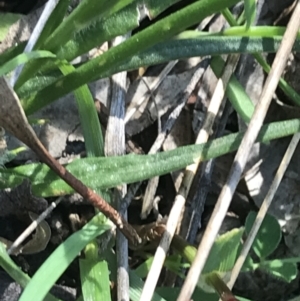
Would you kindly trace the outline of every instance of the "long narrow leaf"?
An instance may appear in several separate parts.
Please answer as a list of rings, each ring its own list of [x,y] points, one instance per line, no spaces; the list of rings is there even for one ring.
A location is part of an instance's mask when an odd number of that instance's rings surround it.
[[[183,168],[192,163],[197,159],[201,158],[202,161],[217,157],[233,151],[237,149],[243,136],[243,133],[229,135],[204,144],[181,147],[171,151],[163,152],[153,155],[132,155],[103,158],[89,158],[76,160],[67,166],[68,170],[83,181],[87,185],[93,189],[114,187],[126,183],[131,183],[147,179]],[[17,185],[25,178],[29,178],[32,184],[32,190],[34,194],[45,197],[47,196],[62,195],[74,192],[67,184],[60,179],[44,164],[31,164],[11,169],[2,170],[0,174],[1,178],[0,187],[9,187]],[[259,135],[257,141],[266,142],[275,139],[294,134],[300,130],[300,118],[287,121],[277,122],[263,126]]]
[[[82,292],[85,301],[90,301],[94,300],[99,301],[107,301],[111,300],[110,287],[109,276],[109,272],[108,267],[106,261],[100,261],[88,259],[80,259],[80,276],[82,284]]]
[[[0,265],[10,276],[13,279],[22,287],[24,288],[27,286],[31,279],[28,275],[23,272],[22,271],[12,260],[7,253],[7,252],[3,244],[3,243],[0,242]],[[45,301],[60,301],[50,294],[47,294]]]
[[[253,22],[254,22],[256,14],[256,0],[244,0],[245,13],[246,19],[246,29],[249,29]]]
[[[48,98],[51,93],[52,99],[56,99],[61,96],[75,89],[84,84],[97,79],[108,70],[116,67],[136,53],[165,40],[169,39],[186,28],[200,22],[205,17],[221,10],[228,6],[235,4],[238,0],[226,0],[222,1],[216,0],[204,0],[196,2],[156,23],[133,36],[121,44],[112,48],[108,51],[83,65],[70,74],[58,80],[35,95],[22,103],[26,107],[34,106],[36,102],[40,102],[44,97]]]
[[[70,2],[70,0],[60,0],[53,11],[51,15],[47,21],[34,47],[35,50],[41,49],[41,44],[42,46],[44,42],[58,26],[62,23],[64,18],[67,11],[68,6]]]
[[[134,29],[139,25],[140,17],[137,7],[143,5],[153,19],[159,14],[172,5],[181,0],[170,0],[166,1],[156,0],[139,0],[131,3],[116,13],[105,19],[98,20],[92,24],[94,25],[83,29],[83,30],[76,33],[66,44],[59,48],[57,53],[58,57],[65,59],[69,61],[99,45],[106,41],[108,41],[117,36],[122,35]]]
[[[82,126],[85,142],[88,157],[93,156],[104,156],[104,145],[102,133],[100,124],[99,120],[94,103],[94,100],[90,91],[87,85],[84,85],[74,91],[74,93],[79,113],[81,126]],[[61,70],[64,74],[68,74],[74,70],[73,66],[66,62],[59,65]]]
[[[32,301],[34,296],[34,301],[42,301],[43,299],[54,284],[66,269],[79,253],[89,242],[109,229],[110,227],[106,225],[98,225],[98,216],[96,216],[80,230],[72,235],[53,252],[47,259],[35,274],[21,296],[20,301]]]
[[[268,38],[248,37],[213,37],[209,36],[190,39],[179,39],[167,41],[159,44],[132,57],[119,65],[97,73],[97,79],[110,76],[113,74],[126,70],[133,70],[143,66],[159,64],[173,60],[199,56],[238,53],[269,52],[276,52],[281,42],[281,37]],[[85,64],[67,77],[59,79],[51,83],[35,94],[27,98],[22,100],[22,105],[27,115],[35,112],[39,109],[55,100],[76,87],[82,82],[86,83],[95,80],[87,75],[86,77],[79,71],[87,65]],[[26,94],[37,89],[39,80],[38,78],[34,78],[22,91],[23,94]],[[300,51],[300,38],[294,44],[294,51]],[[45,78],[42,76],[42,86],[45,86]],[[70,89],[63,85],[67,80]],[[96,63],[95,70],[99,70],[99,67]],[[68,82],[71,77],[75,82]]]
[[[85,254],[86,258],[84,260],[80,260],[80,277],[82,285],[82,291],[85,301],[107,301],[111,300],[110,294],[109,275],[108,267],[105,261],[99,261],[98,256],[99,250],[96,241],[92,241],[85,247]],[[104,155],[104,146],[100,123],[98,117],[94,103],[94,101],[90,91],[87,85],[84,85],[74,91],[75,98],[77,104],[87,152],[88,157],[96,157]],[[74,67],[67,62],[61,62],[59,65],[60,70],[65,74],[73,71]],[[98,188],[96,192],[103,195]],[[103,214],[101,213],[103,219],[107,221]],[[109,197],[104,199],[109,202]]]
[[[51,31],[51,35],[43,35],[38,46],[55,53],[68,41],[73,38],[76,32],[88,26],[96,19],[104,18],[121,9],[133,1],[134,0],[124,0],[120,1],[116,0],[85,0],[80,2],[80,3],[72,13],[53,31]],[[14,87],[19,88],[38,68],[37,64],[31,64],[23,71]],[[54,14],[57,10],[51,15],[51,23],[54,23],[56,15]],[[58,18],[60,18],[64,5],[61,5],[59,12]],[[50,32],[48,27],[46,33]],[[62,59],[66,59],[64,56]]]
[[[105,18],[112,14],[121,9],[133,1],[134,0],[83,0],[65,21],[61,23],[59,27],[53,32],[49,38],[45,41],[44,45],[45,49],[50,50],[54,52],[68,41],[75,32],[85,27],[90,24],[96,19]]]
[[[232,105],[237,112],[240,117],[247,123],[249,122],[254,112],[255,108],[251,100],[240,83],[239,82],[234,75],[232,75],[228,84],[226,88],[226,95],[229,99]],[[215,56],[211,61],[210,65],[216,76],[219,77],[222,75],[222,71],[225,65],[225,63],[220,56]]]
[[[107,301],[111,300],[110,294],[109,273],[107,264],[103,261],[99,262],[98,255],[99,250],[96,242],[92,241],[85,247],[85,259],[80,261],[80,277],[82,285],[82,291],[85,301]],[[94,101],[90,91],[87,85],[84,85],[74,91],[74,93],[79,112],[80,120],[83,131],[86,149],[88,157],[104,156],[104,149],[103,138],[100,124],[94,103]],[[62,62],[59,66],[60,70],[65,74],[73,71],[74,67],[67,62]],[[96,193],[102,194],[99,188]],[[105,217],[101,214],[106,222]],[[110,200],[106,198],[106,202]]]
[[[117,12],[105,19],[96,20],[93,24],[75,33],[70,40],[66,41],[65,45],[60,45],[56,53],[59,58],[65,60],[70,61],[77,57],[102,44],[106,41],[108,41],[117,36],[122,35],[138,27],[140,22],[143,17],[137,8],[139,6],[145,7],[145,11],[148,11],[151,18],[155,18],[160,13],[173,4],[181,0],[170,0],[166,1],[156,0],[136,0]],[[53,68],[53,63],[48,61],[41,65],[34,63],[32,63],[24,69],[15,87],[18,88],[22,86],[25,82],[37,72],[41,72]],[[44,50],[48,47],[42,45]]]
[[[23,53],[17,56],[0,67],[0,76],[2,76],[12,71],[17,67],[22,64],[24,64],[31,60],[35,59],[46,58],[56,58],[56,55],[48,51],[41,50],[39,51],[34,51],[27,53]]]

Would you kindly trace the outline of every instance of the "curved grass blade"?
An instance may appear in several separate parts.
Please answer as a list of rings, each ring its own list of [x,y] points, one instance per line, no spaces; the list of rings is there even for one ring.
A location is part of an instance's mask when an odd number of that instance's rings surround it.
[[[37,102],[39,102],[51,94],[53,100],[75,89],[84,84],[97,79],[106,71],[115,67],[129,58],[133,55],[158,43],[171,38],[186,28],[198,23],[205,17],[221,10],[238,2],[237,0],[226,0],[222,1],[216,0],[202,0],[194,3],[154,24],[142,31],[136,34],[121,44],[113,48],[83,65],[70,74],[58,80],[31,97],[31,98],[24,100],[22,104],[26,111]]]
[[[40,36],[34,47],[35,50],[40,49],[44,42],[58,26],[60,26],[66,14],[70,0],[60,0],[56,6],[44,27]]]
[[[24,64],[31,60],[33,60],[43,58],[49,58],[53,59],[57,56],[48,51],[42,50],[38,50],[40,51],[34,51],[27,53],[23,53],[15,57],[0,67],[0,76],[2,76],[12,71],[17,67],[22,64]]]
[[[25,288],[30,281],[31,279],[28,275],[23,272],[22,271],[12,260],[7,253],[3,243],[0,242],[0,265],[10,276],[13,279],[23,288]],[[59,300],[55,298],[55,297],[48,293],[45,298],[45,301],[59,301]]]
[[[152,19],[154,18],[160,13],[180,0],[170,0],[166,1],[154,0],[136,0],[110,16],[107,18],[102,18],[93,22],[92,26],[89,26],[77,32],[63,45],[57,49],[56,53],[59,58],[70,61],[107,41],[108,41],[117,36],[122,35],[138,27],[140,22],[146,15],[142,16],[137,7],[142,5]],[[38,71],[43,72],[54,68],[53,63],[48,61],[41,66],[33,63],[26,67],[26,71],[23,71],[15,87],[19,88],[31,77]],[[47,46],[42,45],[43,49]],[[42,43],[38,43],[39,46]]]
[[[245,123],[249,123],[252,116],[255,108],[251,100],[247,94],[242,86],[236,78],[233,74],[226,88],[226,95],[229,99],[233,107],[241,118],[242,118]],[[210,65],[213,71],[218,78],[221,76],[225,63],[221,57],[216,56],[212,58]]]
[[[82,286],[82,292],[85,300],[94,301],[102,301],[111,300],[110,294],[109,275],[108,267],[105,261],[99,261],[98,256],[99,249],[96,242],[92,240],[86,247],[84,252],[85,254],[85,259],[80,260],[80,275]],[[80,118],[80,122],[82,127],[87,154],[88,157],[104,156],[104,147],[103,138],[100,125],[93,98],[87,85],[84,85],[73,92],[75,96]],[[60,70],[65,74],[73,71],[74,67],[65,61],[60,63],[59,66]],[[97,193],[103,195],[99,189],[97,189]],[[104,199],[109,202],[109,197]],[[107,219],[101,214],[103,219]]]
[[[109,272],[108,267],[105,261],[99,261],[98,254],[99,250],[96,242],[92,241],[85,247],[85,259],[80,260],[80,275],[82,286],[82,292],[85,300],[94,301],[92,300],[107,301],[111,300],[109,280]],[[80,118],[80,122],[82,127],[87,154],[88,157],[96,157],[104,155],[104,143],[100,124],[94,103],[94,101],[90,91],[87,85],[84,85],[73,92],[75,96]],[[59,66],[60,70],[65,74],[73,71],[74,67],[65,61],[60,63]],[[103,193],[97,188],[97,193],[103,196]],[[109,196],[104,199],[109,202]],[[106,220],[102,213],[102,219]]]
[[[56,29],[48,38],[43,45],[45,49],[50,50],[54,52],[67,42],[72,36],[75,32],[91,24],[95,20],[101,18],[106,18],[124,7],[132,2],[134,0],[83,0],[76,8],[68,17],[65,21],[60,24]]]
[[[72,235],[63,243],[56,248],[56,249],[47,259],[35,274],[24,291],[19,301],[32,301],[32,295],[35,301],[42,301],[47,293],[62,274],[83,248],[92,240],[106,231],[110,229],[110,227],[106,225],[99,225],[98,216],[95,216],[92,220],[81,229]]]
[[[75,96],[76,101],[79,113],[81,126],[82,126],[85,143],[88,157],[95,156],[104,156],[104,145],[102,133],[100,124],[99,120],[94,103],[94,100],[90,91],[87,85],[84,85],[77,89],[73,92]],[[75,68],[67,62],[62,62],[59,66],[60,70],[66,75],[73,71]]]
[[[81,31],[77,32],[73,38],[68,41],[65,45],[58,49],[57,55],[69,61],[99,45],[106,41],[108,41],[117,36],[122,35],[138,27],[142,18],[139,11],[138,6],[144,6],[145,11],[147,11],[151,19],[153,19],[172,5],[180,1],[181,0],[169,0],[165,1],[157,0],[137,0],[139,1],[134,1],[120,10],[116,13],[108,17],[108,18],[95,21],[92,26],[85,28]]]
[[[54,53],[61,49],[63,45],[73,37],[75,33],[84,28],[91,25],[92,22],[101,18],[105,18],[123,8],[134,0],[124,0],[120,1],[116,0],[85,0],[80,2],[80,3],[72,13],[62,22],[61,21],[54,31],[54,27],[57,23],[55,13],[58,13],[58,19],[60,19],[66,7],[65,6],[66,3],[62,3],[56,11],[52,13],[50,22],[48,22],[49,25],[42,36],[41,40],[36,48],[41,47]],[[36,64],[28,65],[15,85],[16,90],[42,67]],[[52,61],[49,65],[53,66]],[[96,33],[94,37],[98,35]],[[43,65],[47,67],[47,64]]]
[[[8,49],[4,52],[0,54],[0,66],[4,64],[12,59],[16,56],[22,53],[26,45],[26,42],[20,42],[19,44]]]
[[[300,106],[300,95],[282,78],[280,78],[279,82],[279,86],[283,91],[296,105]],[[271,69],[271,68],[260,53],[253,53],[254,58],[256,59],[258,63],[262,66],[265,72],[269,73]],[[227,21],[230,25],[230,26],[235,27],[239,25],[239,23],[237,22],[232,14],[229,9],[225,9],[222,13]],[[278,28],[274,27],[276,32],[274,35],[283,35],[283,33],[278,33],[284,28]],[[273,31],[272,29],[269,30]],[[250,32],[252,28],[251,27]],[[296,41],[297,42],[298,38]]]
[[[199,56],[238,53],[269,52],[275,52],[278,48],[281,41],[281,37],[268,38],[248,37],[230,37],[224,36],[220,37],[208,36],[189,39],[175,39],[161,43],[130,58],[126,61],[117,66],[100,71],[98,65],[95,65],[95,70],[99,70],[96,78],[89,75],[85,75],[81,73],[82,68],[88,67],[84,64],[68,76],[49,83],[46,87],[21,101],[26,114],[31,114],[35,112],[39,109],[52,102],[66,93],[77,87],[82,83],[86,83],[96,79],[108,77],[115,73],[127,70],[133,70],[143,66],[147,66],[164,63],[173,60]],[[21,93],[27,94],[37,89],[38,85],[38,78],[34,78]],[[293,47],[294,51],[300,51],[300,39],[298,39]],[[75,82],[69,82],[72,77]],[[68,86],[62,86],[66,81]],[[45,81],[44,76],[40,80]],[[298,94],[295,91],[294,95]]]

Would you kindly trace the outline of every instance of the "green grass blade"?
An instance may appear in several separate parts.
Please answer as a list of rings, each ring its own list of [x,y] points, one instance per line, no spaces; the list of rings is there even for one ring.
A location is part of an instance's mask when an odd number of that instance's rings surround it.
[[[171,151],[163,152],[153,155],[131,155],[112,157],[87,158],[74,161],[66,167],[70,172],[80,179],[87,185],[93,189],[102,189],[109,188],[126,183],[131,183],[147,179],[186,167],[199,158],[203,161],[218,157],[233,151],[238,148],[244,134],[243,132],[236,134],[231,134],[204,144],[181,147]],[[30,179],[32,186],[32,191],[35,195],[45,197],[72,193],[74,191],[70,187],[45,165],[40,163],[26,165],[10,169],[2,170],[0,174],[1,178],[0,187],[11,187],[16,185],[16,181],[19,181],[22,177]],[[263,126],[258,137],[257,141],[266,142],[296,133],[300,130],[300,119],[292,119],[294,120],[276,122]]]
[[[55,251],[51,254],[35,274],[30,282],[25,289],[19,301],[32,301],[33,295],[35,301],[42,301],[47,293],[62,274],[79,253],[89,242],[109,229],[107,225],[99,225],[98,220],[98,216],[96,216],[87,224],[83,228],[72,235],[63,243],[57,247]]]
[[[0,243],[0,265],[12,278],[13,279],[24,288],[29,283],[30,279],[30,278],[27,274],[23,273],[21,269],[13,262],[7,253],[6,249],[3,243],[1,241]]]
[[[74,33],[83,28],[91,24],[95,20],[101,18],[105,18],[121,9],[132,2],[134,0],[83,0],[76,8],[68,17],[65,21],[61,23],[59,27],[48,37],[44,44],[45,49],[55,52],[71,38]]]
[[[196,35],[192,38],[181,38],[175,39],[161,43],[132,57],[126,62],[100,75],[100,77],[105,77],[110,74],[126,70],[131,70],[143,65],[148,66],[163,63],[170,60],[209,55],[216,55],[238,53],[250,53],[261,52],[272,53],[277,51],[282,39],[281,37],[268,38],[262,37],[250,37],[220,36],[206,36]],[[297,39],[294,46],[294,51],[300,51],[300,39]]]
[[[133,70],[143,66],[147,66],[164,63],[173,60],[199,56],[238,53],[267,52],[276,52],[281,42],[281,37],[267,38],[250,37],[246,39],[242,37],[223,37],[204,36],[191,39],[176,39],[164,42],[157,45],[134,56],[117,66],[102,71],[97,74],[97,79],[111,76],[112,74],[127,70]],[[45,88],[39,91],[21,101],[26,114],[31,114],[60,97],[69,90],[66,86],[60,86],[69,81],[71,77],[75,81],[70,84],[70,90],[78,86],[80,82],[86,83],[95,79],[89,77],[85,78],[81,72],[82,68],[86,66],[85,64],[66,77],[58,79],[52,83],[53,77],[46,88],[44,82],[40,85]],[[26,87],[21,93],[26,94],[37,90],[39,81],[45,81],[45,77],[35,77]],[[300,38],[295,43],[293,50],[300,51]],[[96,70],[100,66],[95,66]],[[296,91],[293,95],[297,95]]]
[[[61,24],[65,16],[70,0],[60,0],[57,4],[55,8],[50,16],[47,21],[37,41],[34,46],[33,50],[44,49],[41,47],[44,42],[51,34],[57,27],[57,26]],[[36,72],[37,72],[42,68],[40,67],[45,65],[45,63],[41,64],[40,64],[36,62],[30,62],[30,64],[25,65],[21,73],[18,78],[17,82],[15,83],[15,87],[18,87],[31,73],[31,77],[33,74],[33,69],[35,73]],[[52,60],[51,63],[53,63]]]
[[[31,60],[33,60],[43,58],[56,58],[56,55],[48,51],[41,50],[39,51],[34,51],[27,53],[23,53],[15,57],[0,67],[0,76],[2,76],[12,71],[17,67],[22,64],[24,64]]]
[[[88,157],[95,156],[104,156],[104,145],[102,133],[100,124],[93,98],[88,86],[84,85],[74,91],[74,93],[79,113],[81,126],[82,126],[85,143]],[[74,70],[73,66],[66,62],[59,65],[62,72],[66,75]]]
[[[60,0],[53,11],[51,15],[47,21],[43,29],[41,34],[38,39],[34,47],[35,50],[40,49],[41,49],[41,47],[45,41],[57,27],[61,25],[66,14],[70,1],[71,0]]]
[[[110,288],[109,273],[108,267],[106,261],[100,261],[88,259],[80,259],[79,264],[80,262],[80,276],[82,284],[82,289],[83,299],[86,301],[107,301],[111,300]]]
[[[117,36],[122,35],[138,27],[139,23],[140,14],[137,8],[138,5],[143,4],[148,10],[151,18],[155,18],[160,13],[173,4],[180,0],[170,0],[166,1],[154,0],[149,0],[145,1],[141,0],[136,0],[105,19],[96,20],[93,24],[75,33],[66,43],[57,49],[56,53],[59,58],[70,61],[77,57],[102,44],[106,41],[108,41]],[[34,63],[32,63],[24,69],[15,87],[19,88],[31,77],[38,72],[43,72],[55,68],[52,62],[48,61],[41,65]]]
[[[228,28],[223,31],[214,34],[212,35],[227,36],[232,36],[257,37],[268,37],[283,36],[284,33],[286,29],[286,27],[278,26],[256,26],[250,27],[247,31],[244,26],[236,26],[235,24],[235,26]],[[299,39],[300,35],[300,31],[297,36]]]
[[[182,1],[180,0],[163,0],[165,1],[157,0],[144,0],[142,1],[137,1],[141,4],[144,4],[146,9],[148,10],[148,14],[150,19],[154,19],[155,18],[164,11],[176,3]]]
[[[195,56],[220,54],[225,53],[233,53],[237,52],[241,53],[258,52],[272,52],[276,51],[281,40],[281,36],[284,31],[284,27],[252,27],[249,31],[245,31],[245,27],[235,27],[226,30],[218,37],[219,33],[206,35],[192,31],[185,32],[181,34],[173,41],[168,41],[150,49],[141,55],[134,57],[125,64],[109,70],[103,74],[99,74],[99,78],[110,75],[121,70],[128,70],[148,65],[161,63],[173,59],[178,59]],[[45,87],[45,83],[38,84],[35,82],[44,80],[45,75],[42,77],[37,77],[32,80],[34,84],[29,84],[25,90],[30,92],[16,91],[22,95],[37,91],[36,87],[40,87],[38,91]],[[299,39],[295,46],[294,50],[299,49]],[[35,66],[35,71],[41,71],[40,66]],[[42,66],[47,65],[47,61],[43,61]],[[54,66],[52,59],[49,63]],[[109,28],[114,27],[113,22]],[[274,40],[271,38],[278,35]],[[252,39],[251,37],[257,37],[257,39]],[[239,35],[231,37],[229,35]],[[201,41],[192,39],[201,39]],[[268,37],[271,39],[264,39]],[[97,36],[101,35],[100,32]],[[265,65],[263,66],[266,71]],[[249,37],[246,39],[243,37]],[[78,36],[83,36],[83,34]]]
[[[26,110],[36,102],[39,102],[45,98],[49,98],[50,93],[53,100],[75,89],[84,84],[97,79],[108,70],[117,66],[122,62],[126,60],[136,53],[146,49],[158,43],[169,39],[183,30],[188,27],[198,23],[205,17],[221,10],[228,6],[235,4],[238,0],[202,0],[194,3],[154,24],[133,36],[121,44],[112,48],[108,51],[83,65],[70,74],[58,80],[22,103]]]
[[[18,55],[22,53],[26,45],[26,43],[24,42],[20,42],[19,44],[8,49],[4,52],[0,54],[0,66],[11,60]]]
[[[255,108],[251,100],[247,94],[242,86],[236,78],[235,75],[232,75],[228,84],[226,88],[226,95],[229,99],[232,105],[238,114],[244,121],[248,124],[252,116]],[[211,61],[210,65],[213,71],[218,78],[220,78],[223,69],[225,65],[225,63],[220,56],[215,56]]]
[[[106,41],[110,40],[115,37],[123,34],[136,28],[139,24],[138,19],[138,12],[136,8],[137,4],[134,2],[124,8],[115,14],[104,20],[97,20],[93,25],[78,32],[70,39],[67,43],[57,50],[57,55],[69,61],[87,52],[93,48],[102,44]]]
[[[106,41],[108,41],[117,36],[122,35],[138,27],[139,25],[139,13],[136,6],[143,4],[147,8],[152,19],[180,0],[170,0],[166,1],[156,0],[139,0],[131,3],[120,10],[116,13],[105,19],[97,20],[93,25],[83,29],[84,30],[78,32],[64,45],[58,49],[57,55],[69,61],[99,45]]]
[[[279,81],[279,86],[283,91],[296,105],[300,106],[300,95],[281,77]],[[271,68],[260,53],[261,51],[256,51],[258,52],[253,54],[254,57],[257,61],[263,68],[265,72],[269,73],[271,69]],[[231,12],[227,9],[223,10],[223,14],[227,21],[232,27],[236,27],[239,25],[237,21],[234,18]],[[270,33],[270,31],[273,32],[273,36],[278,35],[283,35],[285,28],[271,27],[272,28],[267,27],[270,29],[266,30]],[[253,30],[253,26],[252,28],[249,30]],[[262,31],[266,31],[263,28]]]
[[[300,106],[300,96],[285,80],[281,77],[279,81],[279,86],[285,94],[287,96],[297,105]],[[263,57],[259,54],[258,53],[253,55],[259,64],[261,65],[265,72],[269,73],[271,69],[270,65],[266,63],[266,62]]]
[[[80,260],[80,275],[82,286],[82,292],[85,300],[93,301],[104,300],[110,300],[109,272],[107,264],[104,262],[98,262],[98,247],[96,242],[92,240],[85,249],[85,260]],[[74,91],[75,98],[78,108],[87,154],[88,157],[104,156],[104,146],[100,123],[97,114],[93,98],[87,85],[84,85]],[[73,71],[74,67],[67,62],[59,64],[59,66],[61,71],[65,74]],[[97,193],[101,194],[100,189],[95,189]],[[104,222],[108,220],[101,214]],[[105,198],[106,201],[109,201],[109,198]]]
[[[63,49],[63,45],[70,41],[71,43],[71,47],[68,45],[64,50],[71,48],[70,50],[58,55],[61,59],[70,60],[87,51],[101,44],[102,43],[98,43],[102,36],[101,31],[92,31],[93,37],[87,32],[84,31],[88,28],[96,29],[95,28],[94,24],[90,24],[95,18],[99,20],[98,22],[102,23],[104,18],[108,15],[121,9],[134,0],[124,0],[120,1],[112,0],[86,0],[81,2],[73,12],[61,23],[61,18],[66,8],[67,3],[63,3],[54,11],[50,17],[49,25],[43,33],[41,39],[38,43],[37,47],[56,53]],[[15,85],[16,89],[20,88],[24,83],[38,71],[47,70],[47,68],[54,68],[52,62],[46,62],[40,66],[35,63],[26,66]],[[74,36],[78,38],[81,43],[82,48],[87,50],[85,51],[76,53],[72,52],[72,46],[77,45],[76,38],[74,42]],[[110,28],[105,28],[108,32],[118,24],[111,24]],[[87,43],[88,38],[95,41]],[[58,13],[58,20],[56,20],[56,13]],[[57,21],[60,21],[58,26],[56,29]],[[78,33],[82,29],[84,30]]]
[[[22,271],[12,260],[7,253],[3,243],[0,242],[0,266],[8,273],[10,277],[16,281],[22,288],[25,288],[30,281],[31,279],[28,275],[23,272]],[[59,300],[50,294],[47,294],[46,298],[44,299],[47,301],[59,301]]]
[[[252,24],[254,23],[256,15],[256,0],[244,0],[245,13],[246,19],[246,29],[249,29]]]

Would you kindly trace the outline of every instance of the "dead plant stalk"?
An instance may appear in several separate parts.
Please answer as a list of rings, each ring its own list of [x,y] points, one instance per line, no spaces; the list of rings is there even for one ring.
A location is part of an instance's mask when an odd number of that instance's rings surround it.
[[[268,108],[285,66],[298,32],[300,24],[300,2],[298,1],[295,9],[282,40],[280,47],[277,53],[270,72],[268,76],[258,103],[253,116],[236,155],[226,183],[222,190],[203,237],[198,249],[195,259],[189,271],[177,300],[180,301],[189,301],[203,269],[211,248],[218,234],[220,228],[230,204],[231,200],[247,161],[248,156],[260,130]]]
[[[146,301],[150,301],[154,292],[161,270],[177,226],[186,201],[187,196],[193,179],[201,160],[199,160],[186,168],[181,186],[177,195],[169,216],[166,226],[166,228],[155,254],[152,265],[147,278],[141,295],[140,300]],[[218,81],[215,92],[210,102],[203,126],[198,135],[196,142],[198,144],[207,142],[213,124],[218,112],[224,96],[226,87],[239,59],[239,55],[230,55],[228,58],[226,67],[222,76]]]

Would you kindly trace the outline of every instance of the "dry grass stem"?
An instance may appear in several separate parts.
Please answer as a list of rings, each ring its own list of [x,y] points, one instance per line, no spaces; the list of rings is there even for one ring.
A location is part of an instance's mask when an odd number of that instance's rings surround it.
[[[270,72],[268,76],[258,104],[256,107],[254,114],[236,155],[226,183],[222,190],[202,240],[197,251],[196,257],[190,269],[178,298],[177,301],[185,301],[189,300],[193,292],[203,269],[211,248],[216,238],[231,201],[233,195],[248,158],[249,153],[254,143],[262,124],[273,95],[278,84],[278,82],[286,64],[289,55],[297,35],[300,23],[300,5],[299,1],[288,25],[281,44],[274,61]]]
[[[125,138],[125,100],[127,89],[126,90],[127,72],[124,71],[113,75],[111,79],[111,87],[112,91],[111,95],[110,114],[108,121],[105,140],[105,154],[108,156],[114,156],[123,155],[126,153]],[[117,270],[117,301],[129,301],[129,280],[128,267],[128,241],[121,232],[117,229],[116,242]],[[114,201],[120,209],[122,200],[126,193],[127,185],[122,185],[114,189]],[[125,34],[127,35],[117,37],[112,41],[112,46],[118,45],[130,37],[131,33]],[[120,213],[123,218],[127,221],[127,211]]]
[[[31,223],[23,232],[14,242],[9,248],[7,251],[7,252],[9,255],[14,253],[14,251],[20,247],[20,246],[25,240],[28,236],[32,234],[32,233],[43,220],[54,210],[63,198],[64,197],[59,197],[56,201],[51,203],[50,205],[44,212],[40,214],[38,218]]]
[[[275,194],[279,186],[285,172],[288,166],[296,148],[299,142],[300,137],[300,133],[296,133],[293,137],[283,158],[275,176],[268,192],[261,206],[254,223],[252,228],[244,244],[241,252],[238,258],[232,271],[231,277],[228,286],[231,290],[243,265],[255,238],[271,204]]]
[[[128,107],[125,118],[125,123],[127,123],[135,113],[142,104],[146,101],[148,101],[151,96],[155,91],[170,72],[174,67],[177,64],[178,60],[174,60],[176,61],[170,61],[161,72],[154,81],[150,84],[149,89],[150,90],[141,97],[138,102],[133,104]],[[214,16],[210,16],[206,18],[205,18],[197,28],[199,31],[206,27],[213,17]]]
[[[165,231],[155,254],[153,262],[144,286],[140,300],[146,301],[151,300],[154,291],[165,259],[168,251],[183,210],[190,187],[196,171],[201,160],[186,168],[182,184],[176,197],[167,222]],[[238,61],[239,55],[233,55],[228,58],[228,63],[221,78],[218,81],[216,89],[210,102],[203,126],[198,135],[195,143],[203,143],[207,141],[215,119],[224,97],[226,87]]]
[[[141,97],[137,103],[134,103],[128,107],[125,117],[125,123],[127,123],[139,108],[144,102],[149,100],[151,96],[159,86],[173,68],[176,64],[177,64],[178,60],[174,61],[170,61],[157,77],[149,86],[150,91],[148,91]]]

